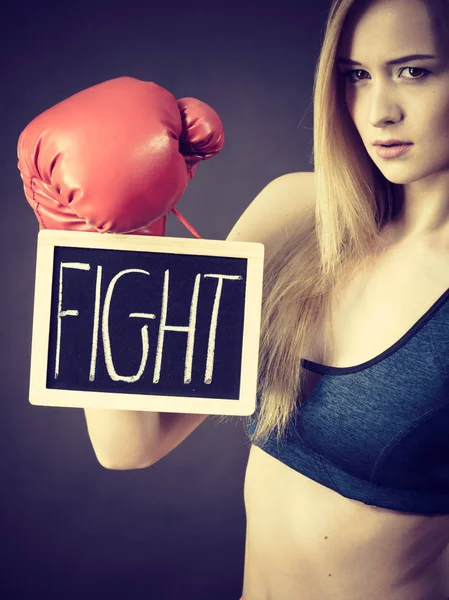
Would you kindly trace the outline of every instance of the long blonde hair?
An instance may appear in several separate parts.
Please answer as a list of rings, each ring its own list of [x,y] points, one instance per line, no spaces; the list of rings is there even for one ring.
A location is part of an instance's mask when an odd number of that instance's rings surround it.
[[[248,419],[257,421],[255,431],[250,437],[251,441],[261,443],[275,431],[279,440],[284,433],[297,405],[303,402],[303,382],[308,374],[301,364],[307,341],[318,330],[317,323],[324,323],[324,330],[330,332],[330,291],[355,269],[365,266],[372,253],[383,246],[379,236],[381,230],[401,209],[401,194],[395,193],[397,186],[386,179],[370,158],[346,108],[343,80],[336,67],[336,52],[343,26],[350,9],[368,5],[370,0],[332,0],[314,80],[314,143],[311,161],[314,165],[316,188],[316,205],[302,220],[294,225],[294,233],[265,261],[259,358],[258,389],[259,403],[255,414]],[[422,0],[426,4],[437,39],[444,42],[449,22],[448,14],[449,0]],[[328,365],[332,357],[331,336],[326,334],[322,342]]]

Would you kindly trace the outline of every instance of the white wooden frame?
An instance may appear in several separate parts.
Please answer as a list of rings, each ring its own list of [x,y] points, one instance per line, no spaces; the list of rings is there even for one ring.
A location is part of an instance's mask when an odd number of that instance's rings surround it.
[[[38,236],[30,376],[29,401],[32,405],[62,407],[91,407],[96,408],[222,415],[250,415],[255,411],[263,276],[264,245],[260,243],[134,235],[89,233],[69,231],[41,230]],[[161,396],[149,394],[139,394],[51,389],[46,386],[54,250],[55,246],[125,250],[165,253],[194,254],[205,256],[215,256],[247,258],[247,265],[240,389],[239,399],[169,396]]]

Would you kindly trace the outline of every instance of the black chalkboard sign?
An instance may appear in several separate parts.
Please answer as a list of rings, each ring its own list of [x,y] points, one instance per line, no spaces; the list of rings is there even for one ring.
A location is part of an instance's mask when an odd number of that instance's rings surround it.
[[[250,415],[255,410],[264,248],[260,243],[43,230],[39,233],[37,259],[30,385],[30,403],[45,406],[88,407],[189,413]]]

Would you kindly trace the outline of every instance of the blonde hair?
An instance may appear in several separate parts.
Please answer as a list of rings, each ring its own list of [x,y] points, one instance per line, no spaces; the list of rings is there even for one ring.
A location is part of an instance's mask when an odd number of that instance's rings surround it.
[[[369,0],[332,0],[314,80],[314,144],[311,159],[314,164],[316,188],[316,206],[298,223],[294,224],[294,233],[265,261],[257,390],[260,400],[256,412],[248,420],[256,422],[255,432],[249,437],[252,443],[261,443],[275,431],[279,440],[285,431],[298,403],[301,407],[304,398],[303,383],[308,374],[301,364],[309,340],[319,330],[317,323],[324,324],[323,354],[324,364],[332,364],[330,308],[331,291],[360,267],[365,268],[370,257],[384,247],[379,235],[382,228],[397,215],[401,208],[401,195],[394,193],[399,186],[388,181],[370,158],[348,113],[344,96],[344,82],[336,67],[336,53],[343,26],[350,10],[363,8],[369,4]],[[442,17],[447,28],[449,0],[424,0],[438,40],[443,30]]]

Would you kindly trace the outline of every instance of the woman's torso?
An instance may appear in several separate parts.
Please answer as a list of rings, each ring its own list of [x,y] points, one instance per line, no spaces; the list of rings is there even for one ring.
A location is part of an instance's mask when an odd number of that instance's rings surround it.
[[[449,596],[449,515],[424,516],[408,514],[371,506],[346,498],[297,472],[256,447],[251,446],[245,481],[245,502],[247,517],[247,532],[243,599],[251,600],[447,600]],[[393,246],[379,255],[365,272],[357,272],[343,288],[334,290],[332,297],[332,362],[327,362],[323,354],[323,331],[312,341],[304,357],[315,362],[341,367],[355,366],[374,358],[399,340],[449,287],[449,239],[447,244],[430,249],[427,244],[407,242]],[[322,376],[311,372],[304,388],[304,398],[308,397]]]

